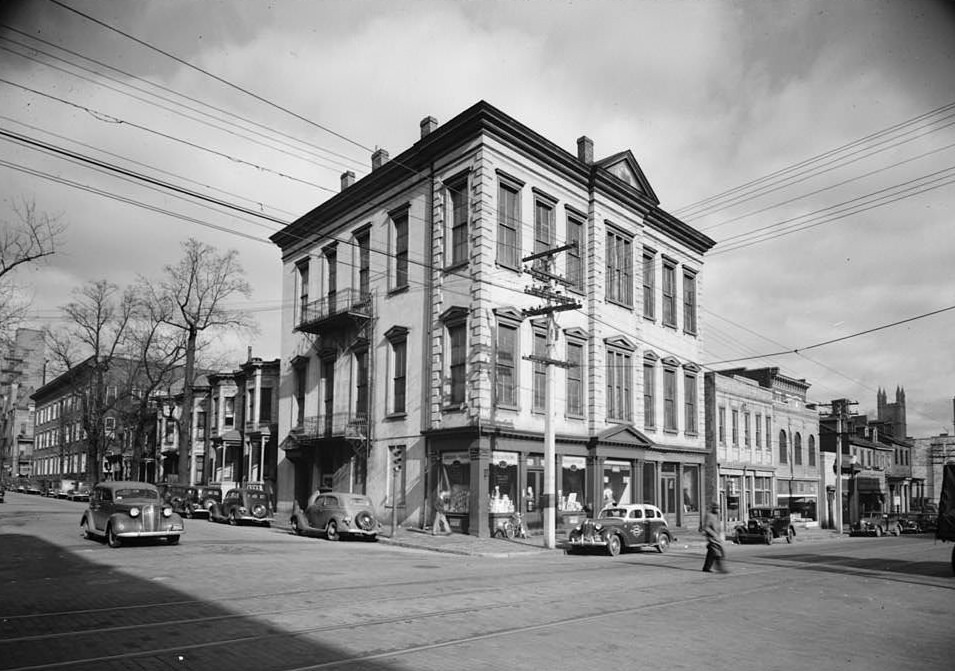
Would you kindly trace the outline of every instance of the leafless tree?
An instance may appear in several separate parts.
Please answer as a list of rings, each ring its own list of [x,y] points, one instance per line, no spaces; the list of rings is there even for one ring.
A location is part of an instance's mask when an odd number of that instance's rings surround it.
[[[0,221],[0,342],[8,337],[22,321],[29,303],[15,280],[16,271],[22,267],[38,263],[57,252],[62,243],[67,226],[57,218],[38,211],[35,202],[22,199],[12,207],[17,220],[13,222]]]
[[[128,346],[132,324],[139,305],[132,289],[121,291],[117,286],[104,280],[90,282],[73,291],[74,299],[61,308],[68,323],[62,329],[48,332],[48,351],[55,371],[68,376],[66,380],[73,396],[79,400],[80,421],[86,434],[87,466],[87,479],[92,482],[98,481],[99,467],[106,453],[107,442],[106,417],[119,398],[119,394],[109,394],[111,368],[120,361]]]
[[[250,315],[245,311],[230,307],[228,302],[251,295],[251,288],[246,279],[244,270],[238,260],[238,251],[232,250],[222,253],[207,244],[191,238],[182,244],[184,254],[178,264],[165,266],[162,280],[152,289],[151,300],[163,304],[168,315],[165,323],[182,331],[185,335],[185,362],[182,412],[180,420],[178,465],[180,482],[188,482],[190,459],[189,451],[192,442],[193,386],[195,382],[196,354],[201,334],[235,330],[255,331],[256,326]]]

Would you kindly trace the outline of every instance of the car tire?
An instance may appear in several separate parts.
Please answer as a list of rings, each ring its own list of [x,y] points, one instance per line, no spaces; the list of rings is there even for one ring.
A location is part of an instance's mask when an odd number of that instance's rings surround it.
[[[180,535],[171,535],[166,537],[168,545],[175,545],[179,544],[180,539]]]
[[[82,534],[85,539],[90,540],[94,539],[94,535],[92,533],[89,520],[84,518],[82,526]]]
[[[332,541],[337,541],[341,539],[341,537],[338,528],[338,524],[334,519],[328,522],[326,529],[326,536],[327,540]]]
[[[622,547],[621,539],[619,535],[615,534],[610,534],[607,539],[606,544],[608,554],[612,557],[616,557],[620,554]]]
[[[122,546],[122,541],[115,533],[112,526],[110,525],[106,529],[107,543],[110,548],[118,548]]]
[[[794,530],[792,528],[788,528],[786,534],[786,542],[790,544],[793,542],[795,534]]]
[[[666,552],[670,544],[670,540],[669,536],[665,534],[661,534],[657,540],[656,548],[658,552],[662,554]]]

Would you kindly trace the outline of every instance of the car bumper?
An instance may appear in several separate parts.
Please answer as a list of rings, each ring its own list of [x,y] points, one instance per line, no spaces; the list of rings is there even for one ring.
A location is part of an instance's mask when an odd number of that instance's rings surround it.
[[[170,529],[171,530],[159,531],[126,531],[116,532],[115,535],[120,538],[126,539],[131,538],[150,538],[172,536],[177,536],[185,533],[183,529],[176,530]]]
[[[574,547],[605,547],[607,543],[606,539],[601,536],[578,536],[569,538],[570,545]]]
[[[241,522],[245,522],[261,524],[270,523],[274,522],[274,516],[262,517],[257,517],[249,515],[242,515],[236,514],[236,519]]]

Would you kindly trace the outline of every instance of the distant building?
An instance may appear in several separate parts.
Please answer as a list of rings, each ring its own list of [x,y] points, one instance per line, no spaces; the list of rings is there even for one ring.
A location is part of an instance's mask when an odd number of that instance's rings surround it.
[[[34,414],[34,404],[30,397],[42,385],[45,367],[45,347],[43,333],[37,329],[17,329],[11,342],[0,354],[0,479],[33,476]]]
[[[807,392],[810,386],[805,380],[785,376],[775,367],[750,370],[743,368],[705,373],[704,390],[707,431],[707,489],[712,499],[720,502],[727,522],[746,520],[749,507],[757,506],[778,506],[790,509],[796,518],[811,523],[819,522],[823,488],[820,475],[821,460],[818,451],[819,421],[815,406],[807,401]]]

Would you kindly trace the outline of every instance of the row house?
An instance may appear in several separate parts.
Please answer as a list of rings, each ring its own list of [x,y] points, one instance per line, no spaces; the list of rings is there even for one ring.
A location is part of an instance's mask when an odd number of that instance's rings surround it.
[[[821,479],[822,463],[819,451],[819,420],[815,405],[807,401],[808,383],[804,380],[785,376],[775,367],[749,370],[744,368],[706,373],[704,390],[708,454],[706,471],[709,499],[719,502],[726,523],[746,521],[749,508],[756,506],[785,507],[809,525],[818,525],[824,487]]]
[[[114,359],[100,381],[97,381],[95,358],[91,357],[39,387],[31,396],[35,406],[34,427],[33,476],[41,480],[50,481],[57,479],[85,480],[92,472],[100,479],[138,478],[143,474],[130,472],[130,458],[134,436],[127,423],[131,406],[140,398],[134,377],[129,372],[135,368],[128,360]],[[99,463],[89,464],[91,453],[87,430],[90,422],[96,422],[102,438],[95,454]]]
[[[45,347],[42,330],[21,328],[16,330],[11,341],[0,351],[0,480],[19,477],[30,477],[33,473],[33,439],[35,406],[30,397],[36,389],[42,386],[45,366]]]
[[[401,524],[427,525],[439,497],[454,529],[483,536],[493,528],[494,516],[521,509],[531,527],[541,526],[547,400],[556,436],[556,491],[560,525],[572,524],[608,496],[619,502],[650,502],[661,506],[672,526],[696,529],[700,522],[705,457],[699,311],[704,256],[714,241],[664,211],[634,155],[629,150],[595,161],[593,141],[581,136],[574,155],[483,101],[441,126],[431,116],[422,120],[420,140],[391,161],[383,149],[372,155],[372,172],[357,182],[351,172],[342,175],[342,191],[271,237],[283,256],[282,352],[278,418],[281,450],[277,466],[279,509],[288,510],[319,487],[367,493],[387,517],[394,513]],[[579,306],[550,318],[541,307],[554,292],[534,295],[524,290],[544,279],[557,284],[561,301]],[[560,359],[564,365],[549,367],[557,394],[547,399],[547,358]]]
[[[266,484],[272,492],[276,486],[278,386],[279,360],[265,361],[250,354],[248,360],[231,372],[204,373],[198,376],[193,387],[193,407],[188,482],[192,484],[216,483],[227,489],[252,482]],[[178,476],[178,451],[183,399],[181,381],[178,389],[156,399],[159,415],[157,422],[157,440],[163,457],[158,480],[174,482],[188,481]]]

